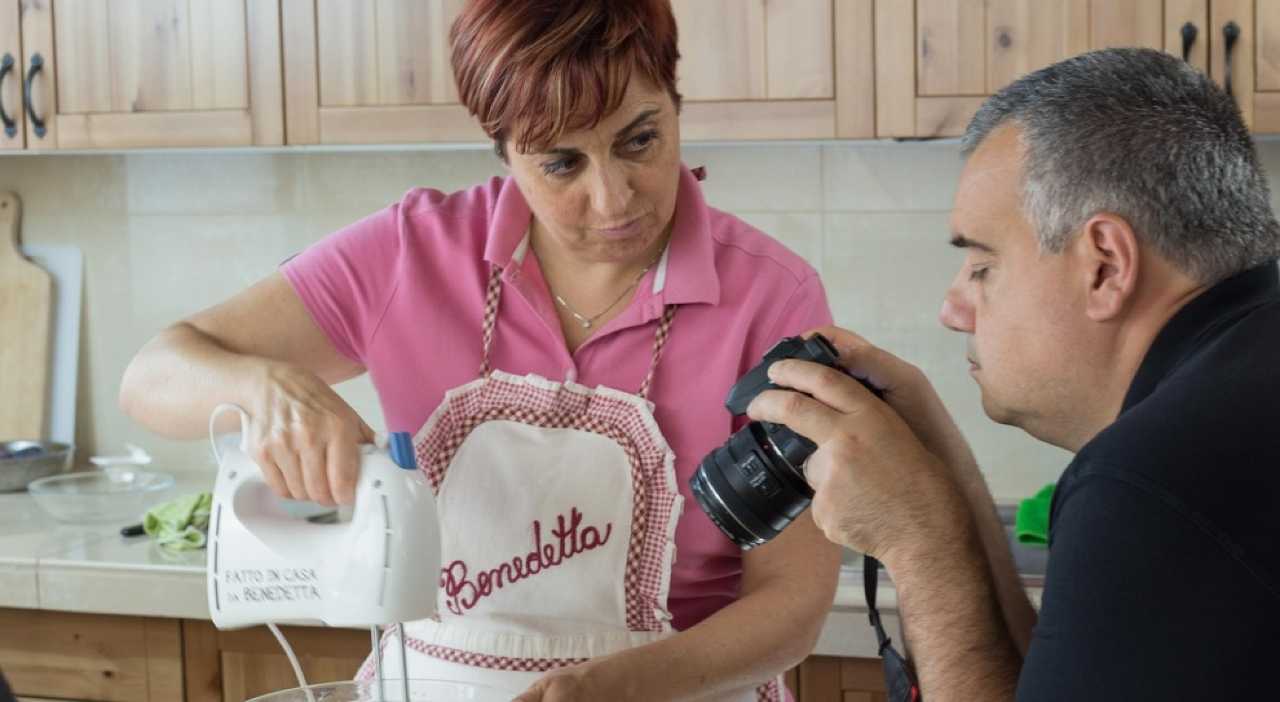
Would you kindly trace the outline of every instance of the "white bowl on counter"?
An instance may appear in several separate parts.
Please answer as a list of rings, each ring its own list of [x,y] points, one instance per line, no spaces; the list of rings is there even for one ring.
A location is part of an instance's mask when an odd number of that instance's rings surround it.
[[[115,523],[122,525],[139,522],[147,510],[167,498],[175,483],[174,477],[168,473],[131,468],[111,468],[46,477],[28,484],[28,492],[42,509],[55,519],[63,523],[86,524]]]

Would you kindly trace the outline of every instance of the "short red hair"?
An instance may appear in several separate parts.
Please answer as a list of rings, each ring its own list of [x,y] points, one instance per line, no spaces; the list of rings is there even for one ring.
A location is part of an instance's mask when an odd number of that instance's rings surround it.
[[[498,154],[505,159],[505,141],[512,137],[518,151],[527,152],[548,149],[567,131],[592,127],[619,107],[632,77],[638,77],[669,92],[678,108],[681,98],[676,90],[677,30],[669,0],[469,0],[451,28],[452,66],[461,103],[479,120],[486,133],[495,140]]]

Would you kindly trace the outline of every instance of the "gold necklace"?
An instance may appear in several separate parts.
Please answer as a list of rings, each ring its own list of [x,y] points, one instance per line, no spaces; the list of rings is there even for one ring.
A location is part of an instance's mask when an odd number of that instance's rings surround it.
[[[631,283],[624,289],[622,293],[600,312],[594,315],[587,317],[579,313],[561,296],[552,292],[554,299],[580,324],[583,329],[588,329],[592,327],[595,321],[608,312],[636,287],[640,281],[662,255],[660,253],[651,263],[645,266]]]

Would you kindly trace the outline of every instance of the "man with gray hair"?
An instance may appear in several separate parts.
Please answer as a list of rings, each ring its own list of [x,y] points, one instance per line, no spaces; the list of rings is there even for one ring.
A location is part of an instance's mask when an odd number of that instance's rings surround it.
[[[985,102],[963,138],[964,165],[953,211],[951,241],[967,255],[942,304],[941,322],[969,337],[968,359],[988,416],[1076,454],[1057,484],[1051,514],[1049,566],[1038,616],[1021,589],[986,485],[968,446],[922,372],[848,331],[827,329],[849,371],[883,390],[884,403],[843,373],[801,361],[781,361],[770,369],[774,383],[800,392],[775,391],[758,396],[751,417],[785,424],[818,443],[806,474],[816,492],[811,513],[829,538],[878,558],[891,574],[925,700],[1263,699],[1275,697],[1270,642],[1280,628],[1280,278],[1280,232],[1250,137],[1232,98],[1184,63],[1154,50],[1116,49],[1084,54],[1027,75]]]

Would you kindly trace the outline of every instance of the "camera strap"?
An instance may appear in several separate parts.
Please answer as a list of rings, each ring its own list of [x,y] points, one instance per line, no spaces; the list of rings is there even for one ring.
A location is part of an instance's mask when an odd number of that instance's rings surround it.
[[[894,648],[884,629],[879,612],[876,606],[876,597],[880,564],[877,560],[869,556],[864,556],[863,573],[865,598],[868,606],[869,620],[875,631],[878,642],[878,651],[883,661],[888,702],[922,702],[919,687],[906,661]]]

